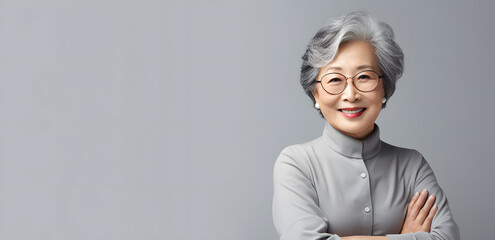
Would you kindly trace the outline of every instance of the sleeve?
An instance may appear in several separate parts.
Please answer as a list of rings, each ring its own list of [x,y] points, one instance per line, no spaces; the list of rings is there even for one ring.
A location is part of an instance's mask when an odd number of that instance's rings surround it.
[[[449,207],[448,201],[444,193],[438,184],[433,171],[422,155],[419,153],[421,159],[421,163],[417,172],[414,189],[414,192],[420,192],[424,189],[427,189],[429,193],[435,195],[436,199],[435,205],[437,203],[438,209],[434,217],[431,228],[430,233],[421,232],[406,234],[387,235],[390,240],[460,240],[459,228],[453,217]]]
[[[318,200],[317,193],[312,180],[308,163],[304,157],[294,157],[294,151],[288,147],[281,152],[274,165],[273,178],[274,189],[273,204],[273,218],[275,227],[279,235],[281,240],[342,240],[338,235],[327,233],[328,225],[325,215],[318,205]]]

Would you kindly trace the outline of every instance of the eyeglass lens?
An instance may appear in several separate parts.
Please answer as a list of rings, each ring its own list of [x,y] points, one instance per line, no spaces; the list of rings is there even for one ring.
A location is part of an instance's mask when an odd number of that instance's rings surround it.
[[[379,77],[378,74],[372,71],[362,71],[353,77],[353,82],[355,87],[359,90],[365,92],[372,91],[378,84]],[[337,94],[345,90],[347,80],[346,77],[341,74],[337,73],[330,73],[323,76],[321,80],[322,85],[324,89],[328,92],[333,94]]]

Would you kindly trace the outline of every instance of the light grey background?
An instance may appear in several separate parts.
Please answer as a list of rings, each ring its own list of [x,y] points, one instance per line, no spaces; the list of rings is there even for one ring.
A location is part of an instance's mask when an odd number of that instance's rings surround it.
[[[405,71],[397,86],[397,91],[377,121],[382,131],[382,139],[395,145],[419,150],[429,161],[449,199],[452,211],[460,227],[463,239],[492,239],[495,195],[493,180],[495,163],[494,91],[493,67],[495,62],[493,2],[485,1],[160,1],[69,1],[1,0],[0,6],[0,239],[123,239],[277,239],[271,216],[273,162],[286,145],[308,141],[321,135],[324,122],[311,107],[298,82],[301,57],[309,40],[326,20],[354,10],[368,10],[393,27],[397,41],[405,51]]]

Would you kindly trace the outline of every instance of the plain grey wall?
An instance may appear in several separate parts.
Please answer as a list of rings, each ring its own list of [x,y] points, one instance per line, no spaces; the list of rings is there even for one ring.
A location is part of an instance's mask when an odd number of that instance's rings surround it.
[[[298,82],[301,57],[309,40],[326,20],[354,10],[368,10],[393,27],[397,41],[405,51],[405,73],[398,83],[396,92],[377,121],[381,128],[383,140],[395,145],[417,149],[428,159],[449,199],[452,211],[460,227],[463,239],[492,239],[495,191],[492,177],[495,167],[493,94],[495,87],[492,71],[495,62],[493,2],[487,1],[207,1],[69,1],[1,0],[0,8],[0,239],[106,239],[276,239],[271,213],[273,163],[284,146],[313,139],[321,135],[324,122],[313,109]]]

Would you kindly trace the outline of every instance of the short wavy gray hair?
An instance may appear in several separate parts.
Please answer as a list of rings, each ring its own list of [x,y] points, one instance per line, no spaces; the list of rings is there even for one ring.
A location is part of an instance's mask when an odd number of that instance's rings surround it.
[[[315,36],[310,41],[306,51],[302,58],[303,62],[301,67],[300,82],[305,92],[312,100],[314,105],[315,101],[312,91],[315,89],[317,78],[320,68],[326,66],[333,60],[337,53],[340,44],[355,40],[363,40],[369,43],[373,46],[380,68],[384,74],[385,92],[385,96],[388,101],[395,91],[395,85],[398,79],[402,76],[404,65],[404,55],[402,50],[398,44],[394,41],[394,34],[392,28],[387,24],[383,22],[378,22],[369,12],[361,11],[355,11],[337,18],[329,22],[319,29]],[[381,107],[385,108],[386,102]],[[321,111],[318,110],[322,117]]]

